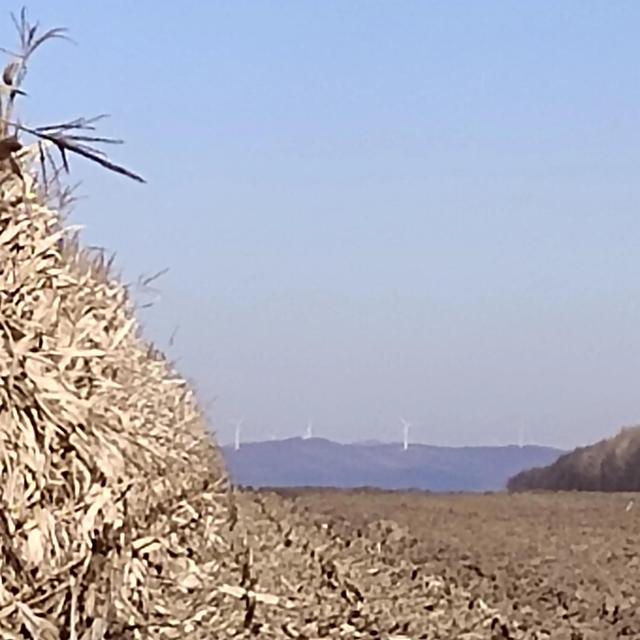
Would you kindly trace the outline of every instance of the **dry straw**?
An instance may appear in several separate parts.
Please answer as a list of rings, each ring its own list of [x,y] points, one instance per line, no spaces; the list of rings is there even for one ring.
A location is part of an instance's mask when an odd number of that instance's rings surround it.
[[[103,255],[83,249],[71,231],[64,229],[57,205],[68,202],[69,193],[60,180],[61,171],[68,169],[68,154],[77,154],[139,181],[139,176],[113,163],[92,145],[113,141],[94,134],[94,122],[81,119],[54,126],[28,127],[18,121],[14,104],[24,93],[22,86],[30,56],[46,41],[65,36],[59,28],[43,33],[27,21],[24,11],[16,22],[20,36],[20,50],[13,54],[3,73],[0,96],[0,630],[2,638],[81,639],[136,637],[185,637],[184,627],[198,606],[197,585],[206,585],[203,574],[213,575],[220,546],[218,531],[227,514],[226,477],[219,453],[208,440],[205,425],[190,389],[159,353],[141,339],[127,290],[112,276]],[[176,611],[187,591],[193,607]]]

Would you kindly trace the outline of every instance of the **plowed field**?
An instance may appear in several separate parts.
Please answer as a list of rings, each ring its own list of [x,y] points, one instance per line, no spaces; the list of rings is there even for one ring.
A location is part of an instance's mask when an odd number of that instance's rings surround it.
[[[372,635],[362,626],[363,637],[376,637],[375,627],[390,629],[394,615],[399,625],[390,632],[406,638],[546,638],[571,639],[640,638],[640,507],[629,494],[544,494],[438,495],[365,491],[297,491],[243,495],[247,508],[258,498],[286,530],[291,520],[294,541],[280,560],[272,556],[272,576],[291,574],[301,554],[307,554],[303,539],[311,526],[326,537],[326,551],[345,572],[353,573],[353,590],[343,594],[345,584],[336,582],[336,598],[345,614],[362,608],[357,593],[369,604],[371,620],[379,615],[381,624],[371,625]],[[321,588],[331,593],[331,577],[324,576]],[[465,627],[463,611],[467,608],[471,622]],[[316,625],[313,632],[299,637],[319,637]],[[306,576],[318,571],[307,564]],[[455,604],[446,604],[449,592]],[[336,604],[328,607],[337,613]]]

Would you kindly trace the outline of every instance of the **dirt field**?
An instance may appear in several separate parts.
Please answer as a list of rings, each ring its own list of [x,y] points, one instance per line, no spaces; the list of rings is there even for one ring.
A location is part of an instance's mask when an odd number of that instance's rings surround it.
[[[279,509],[325,518],[335,537],[357,539],[359,535],[384,542],[379,546],[380,562],[389,566],[406,563],[427,574],[439,575],[470,593],[469,608],[478,600],[499,611],[506,626],[496,625],[489,635],[427,635],[423,637],[566,638],[572,640],[591,638],[640,638],[640,501],[630,507],[631,494],[549,494],[437,495],[364,491],[305,491],[280,491],[287,498]],[[402,585],[396,585],[394,598],[401,597]],[[403,588],[409,594],[413,586],[408,582]],[[420,637],[413,632],[405,637]]]

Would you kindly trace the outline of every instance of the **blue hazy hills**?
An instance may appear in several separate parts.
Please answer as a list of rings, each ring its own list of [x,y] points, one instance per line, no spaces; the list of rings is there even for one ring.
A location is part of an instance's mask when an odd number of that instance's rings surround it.
[[[396,490],[414,489],[438,492],[463,491],[477,492],[503,490],[510,478],[528,469],[552,464],[565,452],[551,447],[531,445],[445,447],[420,444],[413,444],[405,451],[400,443],[367,442],[344,444],[321,438],[298,438],[243,443],[238,450],[226,445],[222,449],[231,478],[237,485],[256,487],[330,487],[340,488],[371,487]]]

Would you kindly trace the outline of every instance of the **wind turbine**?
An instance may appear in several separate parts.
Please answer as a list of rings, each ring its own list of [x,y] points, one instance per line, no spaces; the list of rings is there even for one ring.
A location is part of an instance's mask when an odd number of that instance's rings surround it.
[[[241,427],[245,418],[235,419],[234,423],[235,427],[234,432],[234,447],[236,451],[239,450],[240,446]]]
[[[307,422],[307,426],[306,431],[303,437],[303,439],[309,439],[313,437],[312,433],[313,425],[311,418],[309,418]]]
[[[409,431],[411,426],[410,422],[401,417],[400,420],[403,426],[403,449],[406,451],[409,445]]]
[[[525,435],[524,426],[520,425],[519,430],[519,435],[518,444],[520,448],[524,448],[525,439]]]

